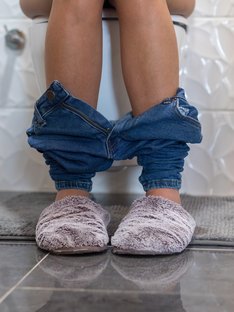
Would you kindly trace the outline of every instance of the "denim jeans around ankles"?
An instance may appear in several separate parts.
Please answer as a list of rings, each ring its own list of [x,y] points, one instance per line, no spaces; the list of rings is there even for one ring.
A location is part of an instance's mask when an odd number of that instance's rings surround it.
[[[131,112],[127,113],[122,119],[118,121],[118,127],[121,140],[120,148],[115,156],[116,159],[127,158],[131,158],[137,155],[138,164],[143,167],[139,180],[145,191],[155,188],[167,188],[180,189],[181,185],[181,175],[184,165],[184,160],[187,155],[189,150],[188,143],[200,143],[202,139],[201,126],[198,117],[198,113],[197,109],[189,104],[185,98],[184,89],[178,88],[176,96],[166,99],[162,102],[150,108],[143,113],[135,117],[132,116]]]
[[[97,172],[104,171],[111,167],[114,160],[130,159],[137,156],[138,164],[142,166],[142,173],[139,180],[145,191],[154,188],[180,188],[181,180],[180,174],[183,169],[184,160],[189,150],[187,143],[199,143],[201,139],[201,127],[197,117],[197,110],[186,102],[183,90],[179,88],[176,97],[167,99],[161,103],[152,107],[142,114],[134,118],[130,111],[117,121],[109,121],[100,113],[91,106],[79,99],[72,96],[59,81],[55,80],[35,104],[34,114],[31,127],[27,131],[29,145],[43,154],[46,164],[50,166],[50,176],[55,182],[55,186],[57,190],[72,188],[83,189],[90,192],[92,188],[92,179]]]
[[[58,81],[54,81],[51,85],[35,104],[34,115],[32,125],[27,131],[29,145],[43,154],[46,164],[50,166],[50,176],[55,182],[55,186],[57,190],[73,188],[91,191],[92,187],[92,179],[97,171],[102,171],[106,170],[112,165],[113,161],[109,155],[106,144],[106,140],[112,126],[107,119],[86,103],[72,96]]]

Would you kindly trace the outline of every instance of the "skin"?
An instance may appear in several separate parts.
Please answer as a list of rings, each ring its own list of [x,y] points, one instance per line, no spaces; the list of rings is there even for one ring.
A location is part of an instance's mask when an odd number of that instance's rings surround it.
[[[20,4],[24,14],[30,18],[34,18],[38,16],[40,16],[49,17],[52,5],[53,0],[20,0]],[[171,14],[180,15],[187,17],[193,12],[195,4],[195,0],[167,0],[167,4],[170,12]],[[115,6],[115,4],[114,0],[109,0],[110,3],[114,6]]]
[[[179,85],[179,75],[178,52],[174,28],[171,22],[170,14],[178,14],[187,17],[193,12],[195,0],[151,0],[145,6],[146,0],[109,0],[116,9],[119,19],[122,72],[134,116],[138,115],[168,97],[174,96]],[[92,0],[88,1],[80,0],[57,0],[53,2],[48,0],[21,0],[20,4],[25,14],[33,19],[37,16],[49,16],[45,50],[45,62],[47,87],[55,79],[61,81],[72,94],[88,103],[93,107],[97,107],[102,65],[102,22],[101,18],[104,0]],[[158,195],[180,203],[179,191],[174,189],[151,189],[145,195]],[[75,195],[90,196],[85,190],[59,190],[56,201],[68,195]]]

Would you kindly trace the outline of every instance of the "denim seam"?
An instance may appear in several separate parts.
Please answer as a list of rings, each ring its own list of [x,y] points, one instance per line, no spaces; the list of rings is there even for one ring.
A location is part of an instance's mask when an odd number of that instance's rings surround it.
[[[196,127],[201,128],[200,123],[199,121],[195,119],[190,116],[186,115],[188,116],[185,116],[182,114],[181,113],[179,110],[179,100],[178,98],[175,104],[175,111],[178,116],[183,120],[192,122]]]
[[[59,104],[55,105],[52,107],[47,111],[43,114],[41,114],[42,118],[46,117],[47,115],[51,113],[55,110],[59,108],[58,107],[62,104]]]
[[[85,114],[85,119],[82,115],[81,113],[80,115],[78,110],[74,108],[74,110],[69,104],[63,103],[62,102],[62,107],[68,111],[78,116],[85,122],[97,130],[98,130],[105,134],[105,135],[110,133],[109,132],[109,131],[103,127],[98,125],[97,123],[93,121],[86,115]],[[69,105],[72,108],[70,109],[69,110]],[[97,126],[95,125],[96,123],[97,125]]]
[[[92,182],[87,182],[71,181],[55,181],[55,185],[56,189],[64,189],[72,187],[73,188],[80,188],[84,189],[88,191],[91,191],[92,186]]]
[[[113,158],[111,157],[111,153],[108,142],[108,138],[105,142],[106,149],[107,151],[107,155],[108,159],[109,159]]]
[[[37,105],[36,103],[34,107],[36,118],[37,118],[42,121],[45,122],[45,120],[43,119],[41,114],[37,106]]]
[[[108,136],[105,143],[107,151],[107,155],[109,159],[113,159],[113,146],[110,141],[110,139],[112,134],[114,130],[114,128],[113,126],[109,134],[108,135]],[[109,143],[110,142],[110,145]]]
[[[154,109],[155,107],[166,106],[167,106],[174,103],[176,100],[176,98],[174,97],[170,98],[167,98],[161,102],[159,103],[157,103],[150,107],[142,113],[136,116],[133,116],[131,113],[132,120],[136,120],[135,121],[139,119],[147,113]]]
[[[142,181],[140,178],[139,180],[143,187],[148,188],[154,187],[157,188],[162,188],[166,187],[173,188],[180,188],[181,186],[181,180],[175,179],[166,179],[156,180]]]
[[[78,184],[82,183],[84,184],[88,184],[91,182],[84,182],[76,181],[70,180],[72,181],[68,180],[59,180],[55,182],[58,183],[80,183]]]

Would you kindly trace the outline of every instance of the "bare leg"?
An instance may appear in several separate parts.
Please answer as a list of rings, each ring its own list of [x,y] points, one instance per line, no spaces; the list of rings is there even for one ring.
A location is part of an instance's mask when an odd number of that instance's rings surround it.
[[[124,79],[134,115],[139,115],[157,103],[159,103],[167,97],[174,96],[179,84],[179,74],[178,57],[176,37],[169,12],[165,0],[152,0],[146,3],[144,0],[116,0],[116,8],[118,13],[120,25],[122,67]]]
[[[181,15],[185,17],[187,17],[191,15],[194,9],[196,0],[167,0],[167,2],[168,8],[171,14],[175,14]]]
[[[52,81],[56,79],[60,81],[71,91],[73,95],[78,97],[86,102],[96,108],[97,104],[101,76],[102,60],[102,22],[101,18],[103,3],[105,1],[61,0],[55,0],[53,4],[48,24],[48,28],[46,38],[45,54],[46,74],[47,84],[49,85]]]
[[[90,1],[76,0],[55,0],[53,3],[48,25],[48,29],[46,37],[45,61],[46,67],[46,78],[48,86],[54,80],[58,80],[75,96],[96,108],[97,106],[98,96],[101,76],[102,60],[102,21],[101,17],[103,4],[104,0],[98,1],[94,0]],[[84,190],[72,189],[59,191],[56,198],[57,201],[68,195],[78,195],[87,196],[90,194]]]
[[[178,53],[176,38],[169,11],[165,0],[152,0],[147,2],[144,0],[114,0],[119,18],[120,25],[122,69],[125,83],[131,104],[133,115],[137,116],[166,98],[174,96],[179,85],[179,76]],[[180,198],[179,191],[174,189],[151,189],[145,195],[156,195],[165,197],[174,201],[180,203]]]
[[[53,0],[19,0],[21,8],[25,15],[32,19],[39,16],[48,17],[49,17],[52,5]]]
[[[38,16],[48,17],[50,14],[50,12],[52,5],[53,0],[20,0],[20,4],[22,11],[23,9],[24,14],[30,18],[34,18]],[[181,15],[185,17],[188,17],[193,12],[195,4],[195,0],[166,0],[168,7],[169,10],[171,14],[176,14]],[[115,6],[114,0],[109,0],[110,3],[114,6]]]

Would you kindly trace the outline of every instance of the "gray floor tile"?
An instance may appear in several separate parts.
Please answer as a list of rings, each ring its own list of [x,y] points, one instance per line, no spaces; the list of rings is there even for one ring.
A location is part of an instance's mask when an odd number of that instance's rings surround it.
[[[21,287],[37,287],[79,289],[100,290],[113,291],[111,290],[125,291],[133,291],[138,290],[142,291],[159,292],[164,291],[167,284],[176,284],[187,271],[193,260],[193,253],[189,251],[184,252],[183,254],[166,257],[137,257],[117,256],[112,254],[110,250],[108,252],[100,254],[88,256],[60,256],[50,255],[22,282]],[[176,289],[172,291],[175,293]]]
[[[175,294],[168,293],[158,294],[137,291],[133,292],[103,291],[60,291],[52,289],[17,289],[13,294],[6,299],[0,307],[2,312],[62,312],[66,311],[73,312],[94,312],[98,311],[105,312],[177,312],[233,312],[234,306],[233,297],[226,298],[219,295],[215,297],[204,294],[198,296],[192,294],[188,296],[181,293]]]
[[[178,312],[185,311],[183,308],[180,296],[174,295],[166,295],[168,296],[143,293],[103,292],[73,292],[46,290],[17,290],[13,295],[6,300],[1,308],[1,312],[62,312],[66,311],[73,312],[95,312],[99,311],[104,312],[146,312],[169,311]]]
[[[208,250],[196,249],[194,246],[191,250],[187,250],[179,255],[151,257],[138,257],[118,256],[114,255],[109,251],[105,253],[91,256],[58,256],[50,255],[36,267],[30,275],[19,285],[17,289],[6,298],[0,307],[1,312],[68,311],[109,311],[115,312],[120,311],[158,311],[215,312],[234,312],[234,249]]]
[[[31,243],[1,242],[0,245],[0,300],[3,295],[11,288],[29,271],[35,266],[37,262],[41,257],[46,255],[38,249],[35,244]]]
[[[177,293],[177,288],[170,287],[179,283],[184,285],[185,290],[192,289],[192,293],[198,293],[210,290],[214,292],[229,294],[229,290],[234,291],[231,287],[234,286],[234,248],[229,251],[221,251],[197,250],[190,249],[178,255],[153,257],[137,257],[119,256],[113,255],[110,251],[97,255],[87,256],[61,256],[49,255],[23,282],[20,286],[35,287],[64,288],[76,289],[109,290],[131,291],[136,290],[159,293],[164,292],[168,287],[173,294]]]

